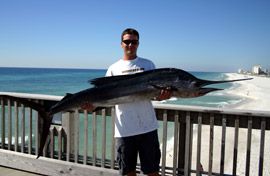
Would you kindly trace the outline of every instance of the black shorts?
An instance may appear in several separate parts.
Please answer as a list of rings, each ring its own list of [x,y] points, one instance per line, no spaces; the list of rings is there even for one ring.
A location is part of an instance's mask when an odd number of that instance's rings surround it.
[[[117,161],[119,165],[119,172],[121,175],[125,175],[131,172],[136,170],[137,160],[138,154],[139,152],[139,156],[141,165],[141,169],[144,174],[148,174],[159,171],[159,166],[161,154],[159,147],[159,144],[157,130],[154,130],[154,131],[147,133],[134,136],[125,137],[121,138],[117,138]]]

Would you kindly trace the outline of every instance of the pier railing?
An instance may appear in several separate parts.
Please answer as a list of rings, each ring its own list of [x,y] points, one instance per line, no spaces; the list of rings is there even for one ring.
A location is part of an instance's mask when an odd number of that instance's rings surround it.
[[[248,111],[214,108],[197,107],[162,104],[154,104],[157,117],[160,126],[159,133],[162,154],[160,166],[160,175],[198,175],[202,174],[209,175],[249,175],[254,172],[254,160],[256,164],[255,171],[259,176],[269,171],[269,167],[264,167],[266,162],[270,163],[268,156],[265,156],[265,146],[269,146],[265,139],[270,129],[270,111]],[[70,174],[71,175],[118,175],[118,166],[115,160],[114,119],[114,108],[107,108],[92,114],[86,111],[79,110],[64,112],[56,115],[50,130],[50,134],[46,141],[46,145],[43,151],[43,157],[36,159],[39,144],[42,121],[37,112],[15,101],[1,98],[1,116],[0,165],[11,167],[41,174],[50,175]],[[25,98],[43,104],[54,104],[62,98],[58,96],[53,96],[29,94],[9,93],[4,93],[0,93]],[[140,165],[138,160],[137,170],[140,171]],[[251,153],[259,148],[257,153]]]

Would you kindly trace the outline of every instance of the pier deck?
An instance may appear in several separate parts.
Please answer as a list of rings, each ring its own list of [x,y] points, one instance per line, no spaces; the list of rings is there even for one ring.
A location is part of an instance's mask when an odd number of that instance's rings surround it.
[[[5,167],[0,165],[0,171],[1,175],[6,176],[40,176],[40,174],[31,173],[26,171],[14,169],[14,168]]]

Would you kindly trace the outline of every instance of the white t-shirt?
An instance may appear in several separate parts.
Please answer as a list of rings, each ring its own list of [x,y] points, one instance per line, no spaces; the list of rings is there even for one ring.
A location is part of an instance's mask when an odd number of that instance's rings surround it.
[[[153,106],[151,100],[146,99],[138,102],[129,103],[125,104],[120,104],[115,106],[115,137],[124,137],[136,135],[146,133],[154,130],[158,128],[158,123],[155,114]],[[128,61],[120,60],[110,66],[107,71],[106,76],[112,76],[132,74],[139,72],[143,72],[143,71],[155,69],[155,66],[153,62],[149,60],[137,57],[136,59]]]

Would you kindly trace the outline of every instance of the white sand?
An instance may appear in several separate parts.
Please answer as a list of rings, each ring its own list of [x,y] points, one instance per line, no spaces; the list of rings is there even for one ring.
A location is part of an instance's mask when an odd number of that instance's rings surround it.
[[[237,74],[236,74],[230,73],[232,74],[227,74],[229,77],[229,79],[236,79],[249,77],[250,78],[254,78],[251,80],[234,83],[238,86],[236,88],[228,91],[226,92],[230,94],[241,96],[247,100],[242,104],[238,105],[233,108],[237,109],[254,110],[269,111],[270,109],[270,78],[265,77],[253,76],[248,76]]]
[[[231,73],[226,75],[228,75],[229,79],[237,79],[249,77],[254,79],[252,80],[238,82],[234,83],[234,88],[224,91],[230,95],[235,95],[240,96],[243,100],[241,103],[229,105],[223,108],[238,109],[249,110],[270,111],[270,78],[254,76],[248,76]],[[239,132],[238,157],[237,170],[237,175],[245,175],[246,160],[247,138],[247,129],[240,129]],[[250,175],[258,175],[259,158],[260,146],[260,135],[261,135],[259,130],[252,130],[251,160]],[[232,174],[233,157],[234,139],[234,128],[227,127],[226,130],[225,168],[225,174]],[[220,164],[221,142],[221,127],[214,127],[214,139],[215,143],[214,145],[213,172],[220,173]],[[202,126],[202,135],[201,158],[201,162],[204,168],[207,172],[208,168],[209,148],[209,126]],[[264,175],[270,175],[270,153],[269,149],[270,141],[270,132],[266,130],[265,139],[264,162]],[[197,126],[195,126],[193,140],[192,170],[196,168],[196,164]],[[173,152],[171,149],[167,154],[167,165],[172,167],[172,160]]]

